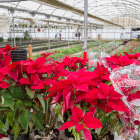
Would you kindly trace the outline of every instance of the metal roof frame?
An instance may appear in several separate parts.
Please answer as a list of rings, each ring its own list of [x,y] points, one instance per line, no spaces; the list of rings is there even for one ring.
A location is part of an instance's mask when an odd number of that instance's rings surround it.
[[[82,10],[67,4],[59,1],[57,0],[32,0],[34,1],[45,5],[50,6],[61,9],[68,11],[70,11],[78,15],[84,16],[82,15],[84,15],[84,11]],[[112,25],[118,26],[122,28],[125,28],[122,26],[114,23],[101,18],[89,13],[88,12],[88,17],[91,18],[104,22]]]
[[[80,20],[71,19],[64,17],[52,15],[44,13],[43,13],[36,11],[32,11],[24,9],[16,8],[11,7],[7,6],[0,5],[0,8],[7,9],[10,11],[19,11],[24,12],[32,14],[31,15],[35,13],[35,14],[47,16],[45,17],[51,17],[49,16],[53,17],[58,18],[56,19],[62,18],[68,21],[70,21],[70,20],[74,22],[76,21],[82,23],[84,22]],[[101,27],[104,25],[92,23],[88,22],[89,24],[93,24],[91,25],[98,27],[96,28]]]

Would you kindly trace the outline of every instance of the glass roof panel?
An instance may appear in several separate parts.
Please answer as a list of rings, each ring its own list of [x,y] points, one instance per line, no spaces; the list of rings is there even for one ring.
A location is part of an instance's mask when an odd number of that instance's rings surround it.
[[[140,11],[139,7],[140,5],[140,0],[88,0],[88,11],[89,13],[101,18],[111,21],[111,19],[113,19],[117,17],[130,17],[137,18],[139,21],[140,19]],[[0,3],[0,6],[7,6],[15,9],[14,17],[15,16],[27,17],[32,18],[39,18],[46,19],[45,14],[50,15],[56,16],[60,16],[62,21],[66,21],[67,20],[62,18],[71,18],[74,20],[84,20],[84,17],[71,12],[72,11],[66,11],[62,9],[57,9],[53,7],[44,5],[40,5],[42,4],[35,0],[32,1],[13,2],[5,3]],[[60,1],[82,10],[84,10],[84,0],[58,0]],[[31,11],[39,12],[45,15],[36,14],[35,17],[32,17],[30,13],[29,15],[29,12],[17,11],[16,8],[23,9]],[[0,7],[0,13],[1,15],[5,14],[9,16],[10,15],[10,11],[5,8],[7,7]],[[88,21],[93,23],[104,24],[103,22],[90,18],[88,18]],[[53,17],[51,16],[50,20],[57,20],[58,18]]]
[[[17,8],[22,8],[31,10],[36,11],[40,5],[41,4],[35,3],[37,2],[27,1],[22,1],[18,4]]]

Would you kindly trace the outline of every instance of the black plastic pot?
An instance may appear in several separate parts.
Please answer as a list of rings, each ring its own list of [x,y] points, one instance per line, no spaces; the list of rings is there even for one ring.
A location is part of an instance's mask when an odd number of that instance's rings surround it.
[[[27,60],[27,50],[25,49],[16,49],[11,51],[11,56],[12,62],[19,61]]]
[[[57,129],[53,129],[54,133],[56,136],[57,137],[50,140],[58,140],[59,134],[59,130]]]
[[[29,140],[29,133],[25,134],[23,134],[18,136],[16,140]],[[14,135],[8,134],[8,135],[10,139],[10,140],[14,140]]]
[[[124,45],[128,43],[128,41],[125,41],[121,44]]]
[[[65,128],[64,133],[65,131],[65,136],[69,138],[74,138],[74,136],[71,131],[70,133],[67,128],[66,130]]]

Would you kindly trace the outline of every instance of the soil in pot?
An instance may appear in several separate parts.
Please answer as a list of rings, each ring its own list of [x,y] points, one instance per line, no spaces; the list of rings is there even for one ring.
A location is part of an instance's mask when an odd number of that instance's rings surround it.
[[[29,140],[29,133],[25,134],[23,134],[18,136],[16,140]],[[8,135],[10,139],[10,140],[14,140],[14,135],[8,134]]]
[[[43,131],[41,132],[42,131],[38,132],[38,130],[36,130],[34,131],[35,137],[34,135],[34,140],[45,140],[43,139],[52,140],[58,140],[59,134],[59,130],[57,129],[53,129],[53,130],[52,134],[48,134],[47,137]]]
[[[65,129],[65,136],[69,138],[74,138],[74,134],[73,136],[72,132],[69,132],[68,129]]]
[[[103,138],[99,138],[99,136],[95,133],[92,131],[92,140],[114,140],[114,135],[109,131],[107,132]]]
[[[55,137],[52,139],[50,140],[58,140],[59,134],[59,130],[57,129],[53,129],[53,131],[56,136],[57,137]]]

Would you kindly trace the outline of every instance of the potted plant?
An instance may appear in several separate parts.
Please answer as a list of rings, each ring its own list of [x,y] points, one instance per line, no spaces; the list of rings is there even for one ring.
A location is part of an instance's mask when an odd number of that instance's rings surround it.
[[[41,57],[36,60],[37,61],[30,60],[19,62],[14,62],[5,67],[1,68],[0,71],[1,75],[0,82],[0,114],[2,115],[1,119],[1,123],[2,127],[0,130],[0,132],[3,132],[4,134],[8,134],[11,140],[18,140],[23,139],[28,140],[29,136],[29,133],[35,125],[36,130],[43,130],[46,134],[46,136],[48,136],[55,126],[57,115],[54,110],[54,115],[50,110],[50,106],[49,101],[44,101],[43,98],[45,98],[46,94],[46,90],[49,86],[50,84],[50,80],[47,73],[50,72],[50,66],[46,64],[46,57],[50,55],[49,53],[47,56]],[[55,130],[55,134],[54,133],[53,137],[56,137],[56,133],[59,134],[59,132]],[[46,127],[46,125],[50,126],[51,127]],[[49,137],[51,137],[50,134]],[[4,121],[3,119],[4,116]]]
[[[39,33],[41,31],[39,27],[38,30]]]
[[[13,47],[13,49],[10,45],[6,45],[4,48],[0,48],[0,68],[7,66],[11,63],[11,50],[17,49],[19,47]]]
[[[98,64],[93,72],[86,71],[86,68],[81,68],[86,65],[86,60],[76,58],[65,58],[62,62],[57,65],[63,65],[64,70],[60,70],[64,73],[58,74],[58,78],[47,91],[48,91],[48,96],[46,96],[45,101],[53,97],[52,104],[60,105],[61,107],[62,114],[66,113],[68,117],[64,117],[66,122],[63,125],[59,130],[69,129],[73,133],[75,140],[82,139],[86,139],[90,140],[95,139],[100,140],[104,139],[109,140],[114,139],[112,132],[115,131],[119,133],[121,128],[123,127],[119,117],[119,112],[123,113],[128,111],[126,106],[122,99],[122,95],[118,93],[114,90],[113,86],[110,86],[110,80],[109,78],[110,74],[107,68]],[[83,63],[82,67],[81,67],[77,67],[81,65],[77,65],[78,62]],[[62,118],[60,119],[65,121]]]

